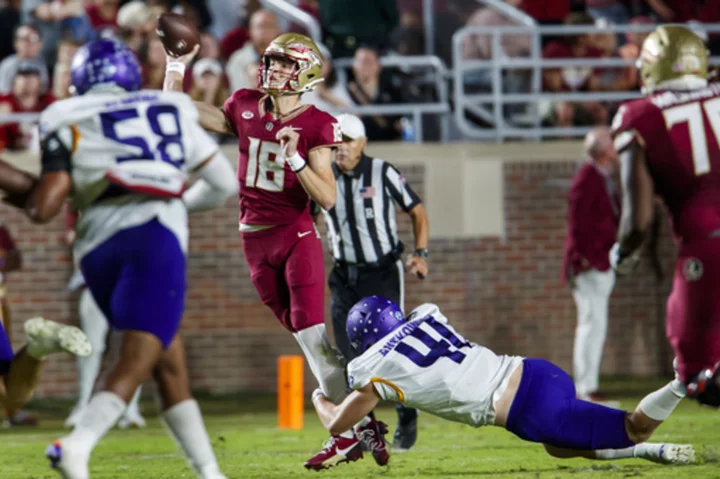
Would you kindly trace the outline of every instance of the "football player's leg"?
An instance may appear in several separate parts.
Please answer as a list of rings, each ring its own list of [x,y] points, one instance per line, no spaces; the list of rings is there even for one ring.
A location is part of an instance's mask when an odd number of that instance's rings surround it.
[[[339,405],[346,396],[348,391],[344,369],[336,356],[327,336],[324,320],[324,303],[325,281],[322,247],[319,239],[312,236],[307,236],[297,241],[286,260],[285,279],[290,295],[290,323],[296,339],[302,348],[311,369],[321,387],[332,401]]]
[[[82,265],[87,284],[102,311],[116,330],[123,333],[118,361],[111,367],[103,389],[94,394],[72,433],[64,437],[49,447],[46,454],[52,460],[52,465],[70,477],[85,477],[89,474],[87,466],[90,454],[95,445],[119,419],[139,385],[148,379],[164,348],[168,347],[179,327],[185,292],[185,256],[175,235],[156,219],[145,224],[119,232],[83,258]]]
[[[347,334],[345,327],[347,319],[347,314],[352,307],[360,298],[355,289],[350,283],[351,279],[347,268],[341,268],[335,267],[331,273],[328,281],[332,291],[331,302],[331,314],[335,343],[338,349],[349,362],[353,358],[357,355],[351,349]]]
[[[81,293],[78,304],[78,310],[81,328],[87,335],[92,346],[92,353],[86,357],[77,357],[79,393],[78,400],[70,415],[65,422],[65,426],[70,428],[75,426],[85,407],[89,403],[95,383],[99,373],[106,346],[107,335],[109,330],[109,325],[107,321],[88,288],[84,288]]]
[[[676,354],[678,375],[688,386],[689,396],[703,404],[716,406],[720,405],[720,327],[720,297],[716,293],[716,286],[720,280],[720,240],[711,239],[698,243],[684,246],[677,261],[672,294],[668,297],[667,314],[667,334]]]
[[[180,336],[176,335],[169,347],[163,353],[153,372],[153,376],[157,384],[161,402],[161,419],[167,430],[182,450],[191,465],[202,479],[219,479],[224,477],[221,473],[206,430],[198,403],[193,399],[191,394],[183,344]]]

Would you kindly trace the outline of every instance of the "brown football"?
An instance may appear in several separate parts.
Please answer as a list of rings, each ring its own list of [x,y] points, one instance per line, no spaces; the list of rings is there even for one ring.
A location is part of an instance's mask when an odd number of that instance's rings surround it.
[[[191,52],[192,50],[200,41],[199,33],[193,24],[184,16],[174,13],[162,13],[158,19],[156,33],[161,40],[167,52],[176,57],[184,55]]]

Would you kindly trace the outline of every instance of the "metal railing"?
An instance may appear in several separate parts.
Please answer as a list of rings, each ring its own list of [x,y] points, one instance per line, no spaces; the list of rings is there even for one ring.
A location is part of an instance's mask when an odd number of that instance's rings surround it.
[[[448,82],[449,72],[443,61],[438,56],[423,55],[421,56],[386,56],[380,58],[380,62],[383,67],[394,67],[404,70],[429,69],[429,81],[433,83],[438,96],[437,101],[425,103],[413,103],[354,106],[350,110],[357,115],[411,115],[415,133],[415,141],[419,143],[423,141],[422,114],[434,114],[440,116],[440,139],[444,142],[448,141],[449,133],[450,108]],[[348,81],[347,70],[352,67],[353,58],[342,58],[334,61],[333,64],[337,72],[339,84],[346,88]]]
[[[626,67],[635,65],[635,60],[616,58],[574,59],[543,59],[541,55],[541,36],[546,35],[558,36],[604,33],[651,32],[657,27],[653,25],[612,25],[602,28],[590,26],[482,27],[463,27],[453,35],[453,81],[454,119],[461,132],[468,138],[501,141],[509,137],[539,139],[550,136],[580,136],[588,132],[592,127],[541,127],[542,119],[539,112],[541,102],[564,101],[574,102],[597,101],[621,101],[639,97],[640,93],[636,91],[574,92],[552,93],[542,91],[542,70],[548,68],[575,67]],[[469,35],[491,35],[492,58],[485,60],[470,60],[462,58],[462,43]],[[501,39],[503,35],[527,35],[531,40],[530,57],[508,58],[501,54]],[[531,70],[530,92],[525,93],[503,93],[503,71],[522,70]],[[503,106],[514,104],[528,104],[533,126],[525,128],[510,125],[504,115]],[[467,93],[464,80],[466,72],[486,71],[490,73],[490,92],[485,94]],[[472,112],[492,126],[488,128],[482,128],[464,117],[466,111]],[[710,33],[720,32],[720,24],[707,24],[702,26],[704,31]],[[720,65],[720,57],[712,57],[708,60],[711,65]]]
[[[320,24],[314,17],[286,0],[260,0],[261,5],[265,8],[272,11],[278,15],[285,17],[304,26],[308,32],[310,37],[319,45],[322,43],[322,30]]]

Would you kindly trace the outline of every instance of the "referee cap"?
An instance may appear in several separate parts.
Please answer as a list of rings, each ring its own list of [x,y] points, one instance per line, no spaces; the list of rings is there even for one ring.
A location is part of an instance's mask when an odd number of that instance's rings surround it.
[[[361,120],[356,116],[349,114],[342,114],[337,117],[337,120],[340,126],[343,136],[354,140],[362,137],[366,137],[366,130]]]

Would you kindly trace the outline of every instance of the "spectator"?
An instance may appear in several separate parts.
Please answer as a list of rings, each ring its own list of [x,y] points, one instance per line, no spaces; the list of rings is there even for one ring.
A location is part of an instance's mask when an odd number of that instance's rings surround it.
[[[139,53],[139,58],[142,66],[143,84],[143,88],[150,89],[155,89],[162,90],[165,73],[166,54],[161,41],[157,36],[152,36],[142,47]]]
[[[71,94],[70,90],[71,82],[71,65],[72,59],[80,46],[78,43],[71,40],[63,40],[58,47],[58,60],[53,70],[53,78],[52,95],[56,100],[68,98]]]
[[[369,45],[376,49],[381,50],[387,47],[390,35],[399,23],[399,15],[395,0],[375,0],[363,3],[359,9],[357,0],[319,0],[320,19],[325,31],[324,41],[334,58],[351,57],[359,45]]]
[[[218,60],[207,58],[196,61],[192,69],[193,85],[189,94],[193,100],[202,102],[222,108],[226,99],[230,96],[225,81],[222,66]]]
[[[99,33],[104,30],[109,29],[114,31],[118,28],[117,21],[119,0],[92,0],[90,3],[86,4],[85,9],[86,14],[94,30]]]
[[[306,13],[315,19],[320,22],[319,4],[318,0],[300,0],[297,5],[298,8]],[[310,32],[302,24],[298,23],[290,23],[288,27],[288,31],[293,32],[299,33],[310,37]]]
[[[546,68],[543,72],[543,78],[544,90],[552,92],[581,91],[598,91],[598,86],[595,71],[589,67]],[[608,114],[606,108],[598,102],[587,102],[580,104],[576,104],[565,102],[559,102],[552,106],[552,120],[557,126],[567,127],[575,125],[607,125]],[[602,52],[593,47],[593,37],[587,33],[582,35],[573,35],[564,41],[554,41],[546,45],[543,51],[543,58],[598,58],[602,56]],[[594,25],[594,20],[586,14],[574,13],[568,16],[565,23],[569,25]]]
[[[634,61],[639,58],[642,45],[650,32],[630,32],[626,33],[626,42],[619,50],[619,54],[621,58]],[[640,86],[638,71],[634,65],[624,68],[624,74],[626,89],[631,90],[638,90]],[[629,24],[638,25],[651,25],[655,22],[649,17],[638,16],[631,19]]]
[[[244,24],[248,16],[247,8],[248,0],[208,0],[207,5],[211,15],[212,22],[208,30],[211,34],[217,38],[222,38],[232,31],[238,26]]]
[[[517,7],[532,17],[540,24],[562,24],[570,13],[570,0],[524,0],[520,1],[514,1]]]
[[[23,0],[22,5],[22,18],[24,23],[34,23],[44,40],[42,54],[45,65],[53,65],[56,61],[56,46],[62,37],[64,31],[70,31],[76,40],[84,42],[95,38],[95,33],[85,12],[83,0],[64,0],[63,2],[47,0]]]
[[[200,59],[206,59],[204,58],[213,59],[219,61],[221,60],[220,47],[218,41],[214,36],[208,33],[202,33],[200,37],[201,48],[198,54],[197,58]]]
[[[226,66],[226,72],[230,81],[232,92],[242,88],[255,88],[257,82],[248,83],[248,65],[259,62],[262,54],[272,40],[280,34],[280,30],[278,26],[277,17],[270,11],[261,9],[257,11],[251,16],[249,31],[250,41],[244,45],[241,49],[232,54]]]
[[[119,37],[127,46],[137,54],[140,50],[143,43],[147,40],[149,36],[154,34],[156,27],[156,18],[151,8],[141,1],[132,1],[119,8],[117,15],[117,22]]]
[[[360,105],[402,103],[403,99],[399,90],[394,87],[381,75],[382,69],[378,52],[369,47],[360,47],[355,52],[352,68],[354,79],[348,83],[347,90],[354,103]],[[400,139],[402,127],[398,116],[364,115],[362,119],[367,133],[367,138],[371,140],[384,141]]]
[[[325,80],[316,86],[314,90],[303,94],[301,100],[303,104],[310,104],[322,110],[335,115],[351,110],[354,103],[347,90],[344,86],[337,83],[337,76],[334,71],[331,58],[328,52],[324,51],[324,58],[322,75]]]
[[[13,36],[16,29],[20,24],[20,0],[9,0],[0,10],[0,61],[4,59],[8,56],[14,53],[13,44]]]
[[[7,113],[39,113],[55,100],[51,95],[42,93],[41,74],[41,68],[37,61],[25,60],[18,65],[17,72],[13,81],[11,94],[0,96],[0,114]],[[10,149],[16,150],[28,148],[33,137],[33,127],[28,123],[20,124],[7,124],[0,126],[0,144],[4,144]]]
[[[7,57],[0,64],[0,94],[7,94],[11,92],[13,79],[17,71],[18,65],[25,60],[37,60],[40,69],[41,83],[44,92],[48,85],[48,72],[45,64],[40,61],[40,53],[42,49],[43,41],[37,28],[32,25],[22,25],[16,29],[14,36],[14,42],[15,54]]]
[[[613,23],[622,25],[628,23],[630,18],[629,12],[623,1],[617,0],[585,0],[587,11],[586,12],[596,20],[605,19]]]
[[[624,68],[612,67],[595,68],[595,74],[596,80],[595,84],[598,90],[611,91],[621,91],[628,90],[630,86]],[[607,29],[606,30],[592,35],[593,46],[600,52],[601,58],[618,58],[619,56],[617,45],[617,35],[609,30],[610,23],[605,19],[596,20],[596,26]]]
[[[584,146],[586,161],[575,176],[569,193],[568,228],[564,251],[562,279],[570,283],[577,308],[577,325],[574,348],[573,369],[578,398],[601,403],[605,398],[598,392],[600,367],[607,328],[609,298],[615,282],[615,274],[609,263],[609,252],[616,239],[619,216],[619,202],[612,179],[612,175],[618,162],[611,135],[607,129],[599,128],[586,135]]]

